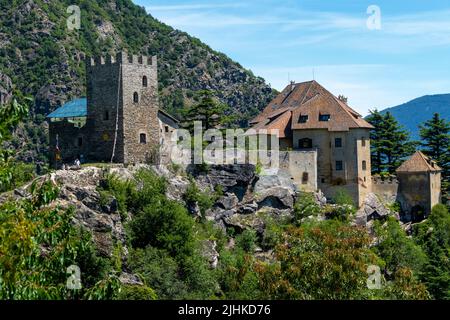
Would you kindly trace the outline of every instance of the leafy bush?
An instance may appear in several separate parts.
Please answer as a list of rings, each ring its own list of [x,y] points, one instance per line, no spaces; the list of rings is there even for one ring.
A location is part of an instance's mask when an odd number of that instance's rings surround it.
[[[353,199],[351,196],[346,190],[342,189],[338,189],[333,197],[333,202],[338,205],[346,205],[353,206],[354,208],[355,204]]]
[[[366,270],[368,265],[377,263],[377,258],[368,248],[370,241],[365,229],[347,226],[335,221],[326,221],[321,223],[305,224],[300,227],[290,227],[285,234],[284,242],[277,246],[276,256],[279,263],[271,266],[261,264],[258,269],[259,277],[269,282],[261,281],[264,293],[273,299],[362,299],[367,298],[371,295],[366,286],[367,275]]]
[[[73,210],[61,211],[48,206],[58,197],[58,191],[49,180],[40,184],[34,183],[30,189],[32,198],[18,201],[8,201],[0,205],[0,271],[0,299],[60,299],[77,298],[110,299],[114,297],[118,290],[116,278],[109,275],[109,262],[105,259],[98,256],[92,242],[90,234],[74,227],[72,223]],[[68,277],[67,268],[72,265],[77,265],[82,270],[82,290],[75,292],[65,287]]]
[[[168,199],[162,196],[155,195],[151,202],[146,205],[143,210],[136,214],[134,218],[128,223],[130,240],[133,247],[144,248],[149,245],[166,250],[174,257],[183,258],[192,254],[193,250],[193,232],[194,221],[189,215],[186,209],[179,203]]]
[[[431,213],[426,222],[416,225],[413,231],[413,237],[417,244],[422,247],[427,256],[428,260],[423,270],[421,277],[431,295],[436,299],[450,299],[450,215],[446,206],[441,204],[434,206]]]
[[[191,179],[190,183],[183,197],[184,201],[189,205],[193,205],[197,203],[200,209],[200,211],[203,217],[205,216],[205,212],[212,207],[214,203],[218,198],[217,193],[213,194],[212,196],[209,194],[201,191],[193,179]]]
[[[118,296],[118,300],[157,300],[157,296],[153,289],[149,287],[145,286],[133,285],[125,285],[121,287],[121,291]]]
[[[244,230],[241,234],[236,237],[236,245],[243,250],[248,253],[252,253],[254,250],[256,246],[257,238],[256,231],[254,230]]]
[[[388,274],[393,274],[402,268],[408,268],[413,271],[415,275],[419,275],[426,261],[426,257],[420,246],[416,245],[412,240],[408,238],[404,230],[400,226],[398,222],[394,218],[389,218],[385,225],[377,221],[374,227],[375,233],[379,243],[373,248],[376,254],[386,262],[385,269]]]
[[[313,195],[309,193],[302,193],[299,199],[296,203],[294,207],[294,216],[295,222],[299,225],[302,219],[312,216],[316,216],[321,212],[321,208],[320,207],[315,200]]]

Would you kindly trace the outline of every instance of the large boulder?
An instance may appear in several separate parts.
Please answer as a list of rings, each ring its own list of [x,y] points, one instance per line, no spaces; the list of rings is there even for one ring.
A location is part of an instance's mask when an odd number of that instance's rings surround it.
[[[363,226],[367,226],[370,221],[386,219],[389,216],[395,214],[389,210],[373,192],[367,195],[361,208],[359,209],[354,217],[353,222],[357,225]]]
[[[251,215],[246,215],[236,214],[231,216],[224,219],[224,222],[227,227],[232,227],[236,229],[241,232],[248,229],[253,229],[259,234],[263,234],[265,226],[264,222],[262,218],[255,214]]]
[[[233,193],[226,193],[225,195],[220,198],[219,199],[216,203],[218,206],[226,210],[230,210],[236,208],[238,205],[239,204],[239,200],[237,196]]]
[[[255,194],[255,200],[258,204],[260,208],[266,206],[275,208],[280,209],[284,209],[293,208],[294,204],[294,194],[291,189],[283,187],[274,187],[262,190],[258,193]]]
[[[253,191],[255,193],[260,193],[270,188],[277,187],[281,187],[289,189],[293,193],[297,192],[297,187],[293,184],[292,180],[292,176],[286,171],[282,170],[278,170],[277,175],[260,175],[255,183],[254,182]]]
[[[195,166],[188,167],[187,171],[193,175],[196,179],[197,184],[200,186],[207,184],[209,184],[213,190],[218,187],[222,188],[224,192],[234,193],[239,199],[241,201],[247,193],[255,178],[255,166],[251,165],[214,165],[209,168],[208,172],[199,172]]]

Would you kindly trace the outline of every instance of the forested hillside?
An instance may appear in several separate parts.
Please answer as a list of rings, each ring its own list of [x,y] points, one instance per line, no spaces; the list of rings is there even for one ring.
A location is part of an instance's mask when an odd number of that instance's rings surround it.
[[[85,94],[84,55],[99,55],[123,49],[135,54],[159,55],[159,73],[161,100],[164,107],[175,114],[189,101],[195,91],[202,89],[216,90],[220,99],[232,107],[232,112],[238,115],[243,122],[265,106],[272,97],[272,90],[264,81],[224,55],[213,50],[199,40],[162,23],[147,14],[144,9],[133,4],[131,0],[51,0],[0,0],[0,73],[7,77],[2,82],[5,88],[9,76],[13,84],[22,92],[36,97],[34,112],[46,114],[60,104],[68,100]],[[72,5],[78,5],[81,9],[81,30],[68,31],[66,20],[71,15],[65,11]]]

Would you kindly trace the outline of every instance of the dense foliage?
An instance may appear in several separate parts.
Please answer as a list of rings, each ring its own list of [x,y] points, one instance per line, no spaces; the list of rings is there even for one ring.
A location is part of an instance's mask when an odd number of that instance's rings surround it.
[[[420,127],[420,135],[422,140],[421,144],[424,152],[434,160],[435,160],[442,169],[443,187],[444,192],[449,191],[450,177],[450,122],[443,118],[437,113],[432,117],[433,118],[423,123]]]
[[[415,143],[410,141],[408,132],[403,129],[395,118],[388,112],[382,115],[379,111],[375,110],[366,118],[374,127],[371,134],[372,169],[373,173],[381,174],[383,172],[394,173],[395,171],[405,158],[413,153],[415,148]]]

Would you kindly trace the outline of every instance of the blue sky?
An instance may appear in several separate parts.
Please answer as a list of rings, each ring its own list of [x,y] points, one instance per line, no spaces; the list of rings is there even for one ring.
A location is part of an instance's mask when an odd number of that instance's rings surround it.
[[[399,1],[389,0],[248,0],[237,1],[223,0],[210,1],[200,0],[134,0],[135,3],[145,7],[149,13],[159,20],[199,38],[214,49],[222,52],[263,78],[275,88],[281,91],[287,84],[289,79],[299,82],[315,79],[336,95],[341,94],[348,96],[350,105],[365,116],[369,109],[382,109],[400,104],[425,94],[450,93],[450,0],[422,0]],[[370,5],[378,6],[381,13],[381,30],[368,29],[367,22],[371,15],[366,12]]]

